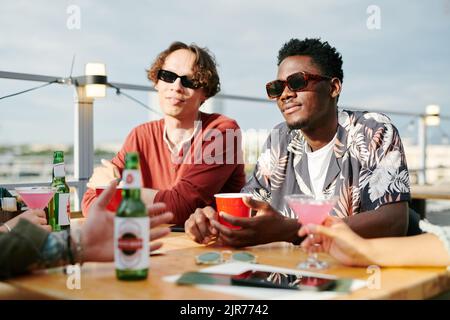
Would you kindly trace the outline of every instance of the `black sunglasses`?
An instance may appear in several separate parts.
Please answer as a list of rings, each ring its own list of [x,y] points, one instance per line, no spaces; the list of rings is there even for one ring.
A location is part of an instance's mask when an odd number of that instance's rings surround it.
[[[295,92],[304,90],[308,86],[308,82],[312,80],[322,81],[325,80],[331,80],[332,78],[330,77],[313,74],[308,73],[304,72],[300,72],[289,75],[286,80],[287,81],[279,80],[272,81],[266,84],[266,90],[269,98],[273,99],[281,96],[286,86],[287,85],[290,90]]]
[[[157,78],[162,81],[170,83],[174,83],[178,77],[179,79],[180,77],[181,83],[185,88],[187,88],[196,89],[200,87],[199,83],[191,79],[186,76],[180,76],[173,72],[161,69],[158,72]]]

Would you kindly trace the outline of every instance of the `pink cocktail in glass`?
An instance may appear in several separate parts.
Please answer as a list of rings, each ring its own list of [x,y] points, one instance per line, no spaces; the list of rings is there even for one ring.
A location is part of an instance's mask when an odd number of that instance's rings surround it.
[[[337,197],[331,196],[327,198],[316,198],[304,195],[287,195],[285,198],[289,206],[295,214],[302,225],[314,224],[319,225],[323,223],[333,208],[337,201]],[[327,263],[317,259],[317,253],[310,251],[307,261],[303,262],[298,265],[298,268],[305,269],[324,269],[328,267]],[[309,237],[313,240],[314,235],[310,233]]]
[[[14,188],[21,197],[27,206],[31,209],[44,209],[52,198],[54,194],[54,189],[47,187],[23,187],[19,188]]]
[[[311,224],[317,224],[319,225],[323,223],[326,218],[333,207],[333,203],[327,202],[329,203],[317,202],[308,202],[302,203],[293,199],[289,206],[295,213],[300,223],[304,225]]]

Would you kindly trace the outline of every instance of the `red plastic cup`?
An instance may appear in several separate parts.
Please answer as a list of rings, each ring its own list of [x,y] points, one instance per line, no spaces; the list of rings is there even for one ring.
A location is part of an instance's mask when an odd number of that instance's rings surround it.
[[[122,200],[122,189],[121,187],[117,187],[114,195],[107,206],[107,209],[114,212],[114,214],[117,210]],[[108,187],[101,186],[95,189],[97,197]]]
[[[233,216],[238,217],[249,218],[251,213],[251,209],[245,205],[243,201],[243,197],[250,197],[253,195],[246,193],[222,193],[215,195],[217,209],[218,213],[224,212]],[[219,222],[224,225],[232,229],[239,229],[242,227],[235,226],[227,222],[219,215]]]

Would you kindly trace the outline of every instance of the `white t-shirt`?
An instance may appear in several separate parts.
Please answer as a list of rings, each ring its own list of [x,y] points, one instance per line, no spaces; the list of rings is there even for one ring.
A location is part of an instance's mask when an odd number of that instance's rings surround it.
[[[337,134],[336,134],[332,140],[326,145],[313,153],[309,145],[306,145],[306,152],[308,163],[308,167],[312,190],[310,190],[314,193],[315,197],[321,197],[323,193],[324,184],[327,172],[329,166],[333,151]]]

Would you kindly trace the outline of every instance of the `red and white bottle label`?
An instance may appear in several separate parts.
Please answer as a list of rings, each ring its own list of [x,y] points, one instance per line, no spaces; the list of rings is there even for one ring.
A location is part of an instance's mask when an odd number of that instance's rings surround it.
[[[115,217],[114,246],[115,263],[116,269],[123,270],[139,270],[149,268],[149,218],[145,217],[133,218]]]
[[[123,172],[122,176],[122,180],[124,184],[122,189],[140,189],[141,187],[141,180],[140,171],[138,170],[125,169]]]

